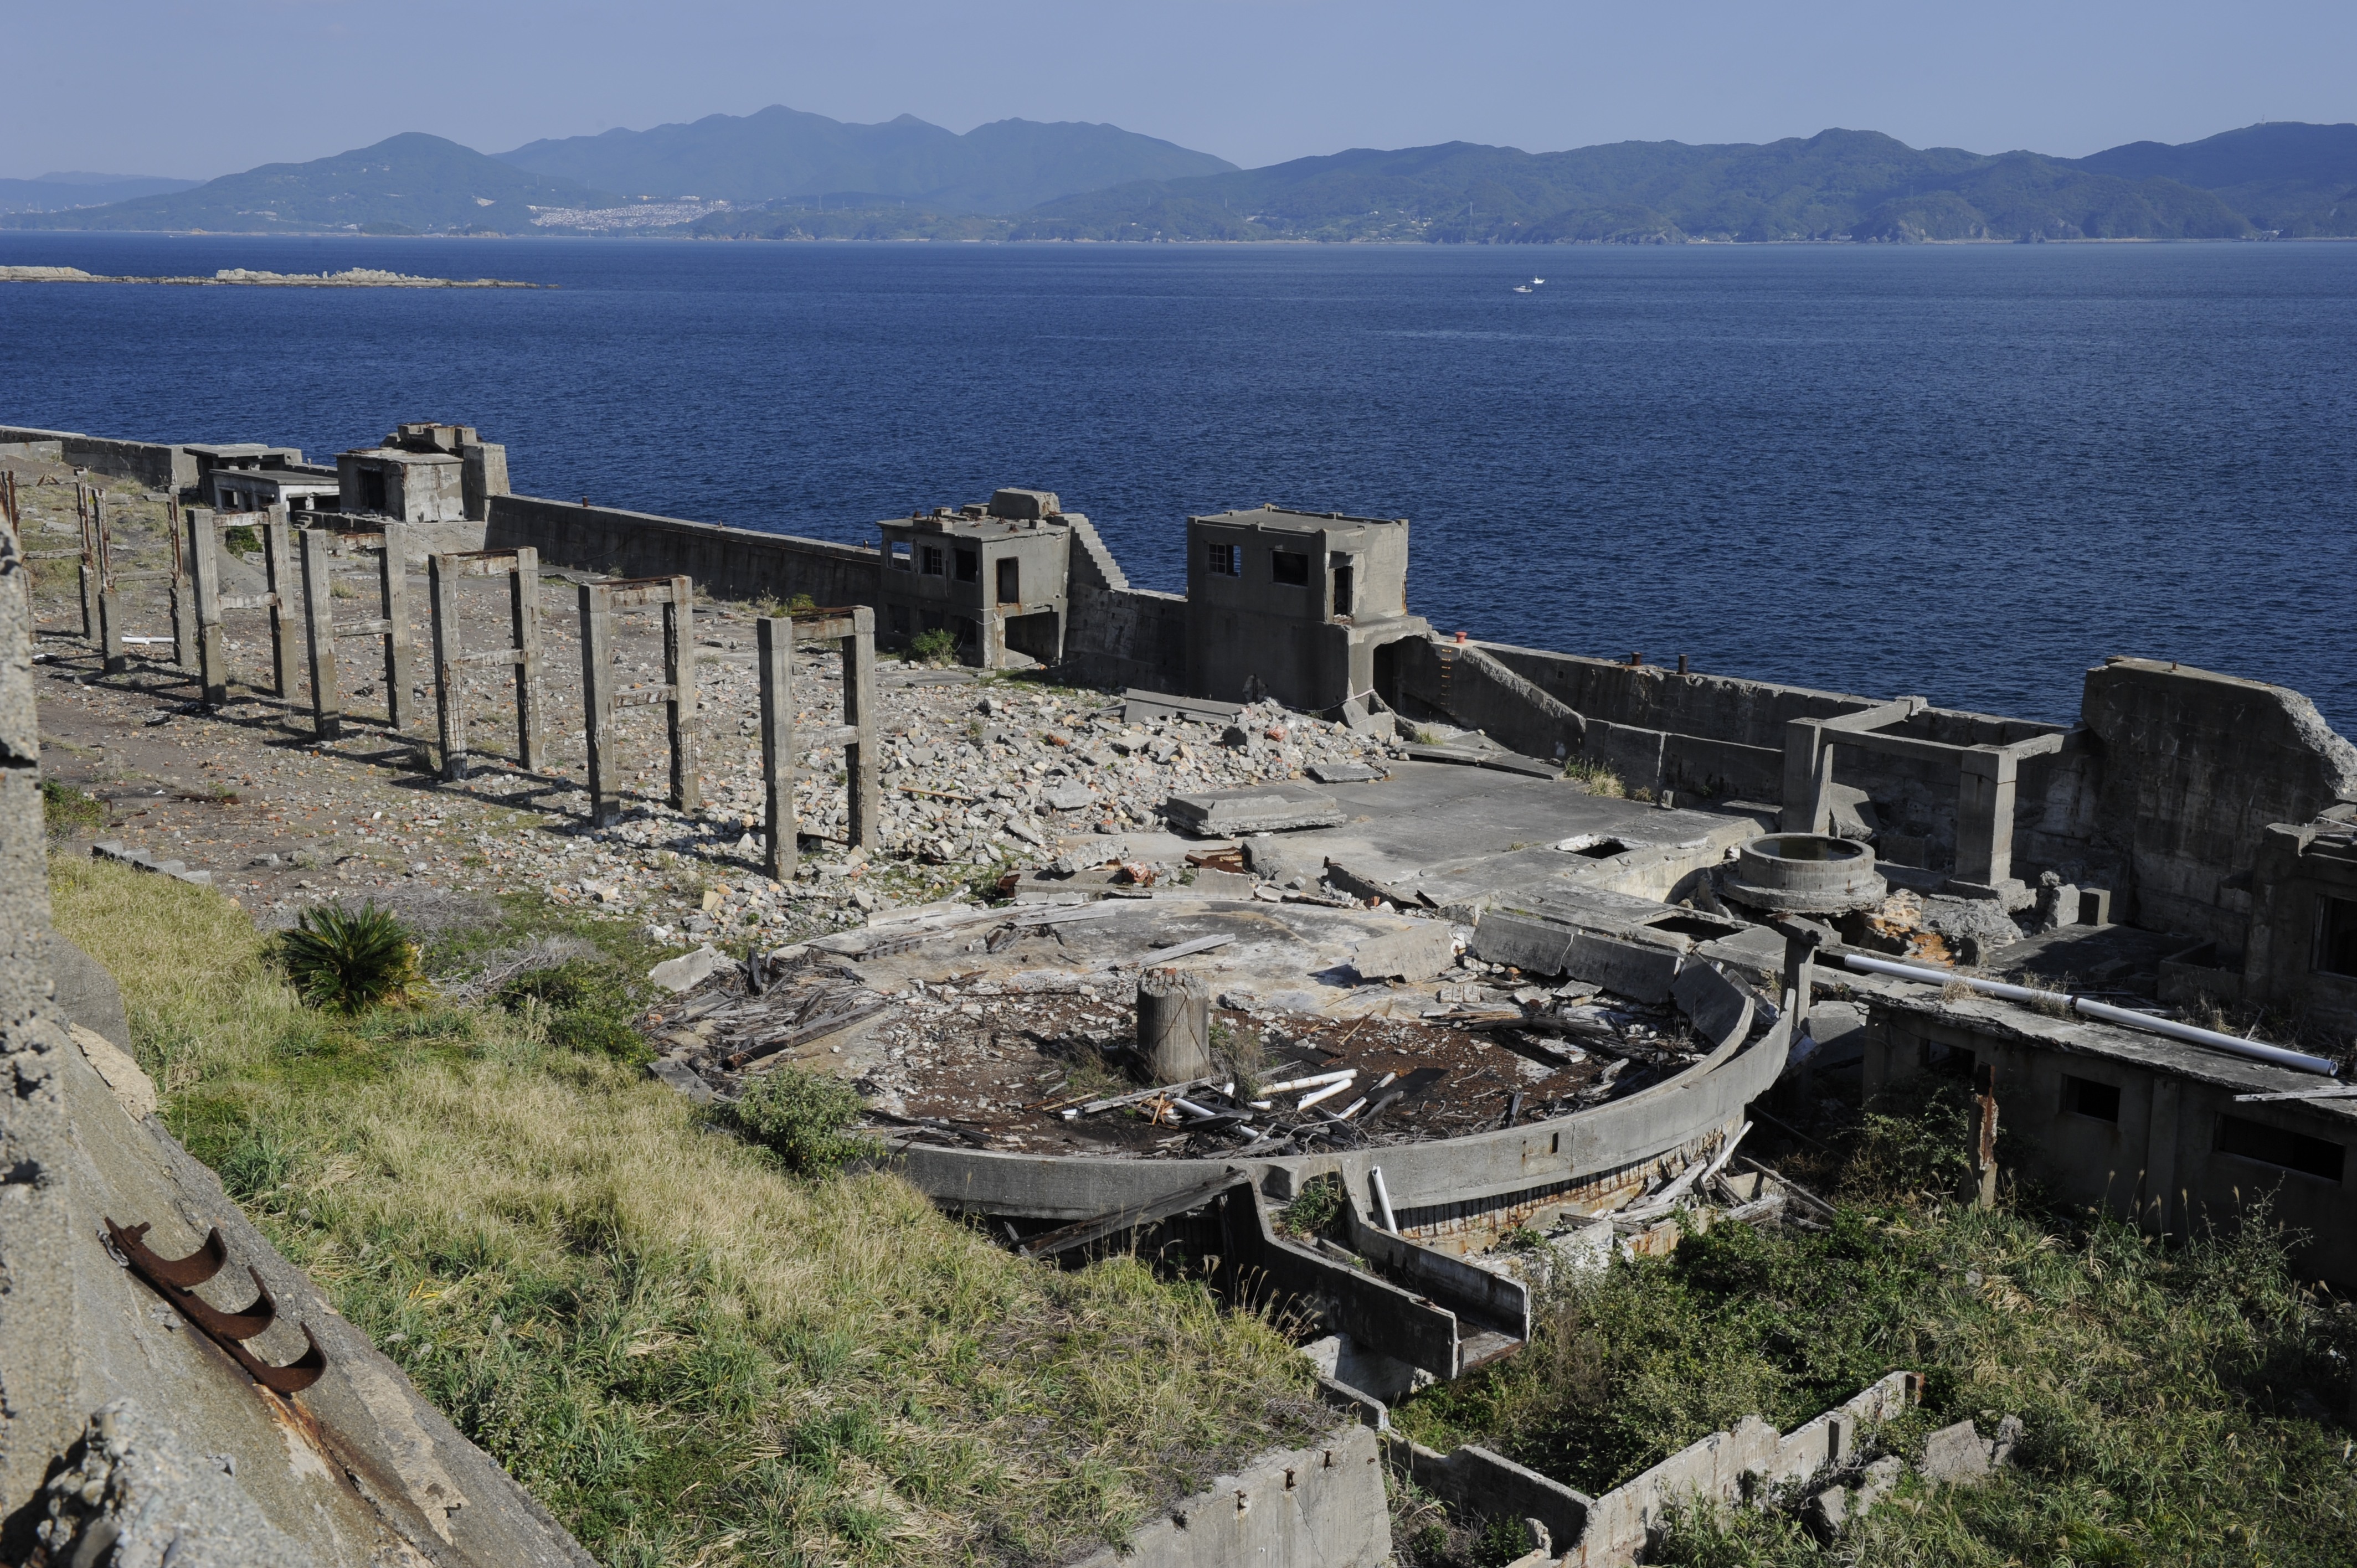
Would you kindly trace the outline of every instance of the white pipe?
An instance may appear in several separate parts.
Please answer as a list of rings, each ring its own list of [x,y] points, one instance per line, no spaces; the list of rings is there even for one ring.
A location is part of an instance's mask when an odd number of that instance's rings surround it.
[[[2051,1005],[2058,1004],[2086,1016],[2287,1068],[2326,1076],[2335,1076],[2340,1069],[2329,1059],[2096,1002],[2083,997],[1961,975],[1948,972],[1850,953],[1843,959],[1851,969],[1930,984],[1960,983],[1977,993],[2025,1004]]]
[[[1354,1067],[1261,1086],[1263,1095],[1271,1095],[1305,1089],[1310,1089],[1351,1079],[1358,1071]]]
[[[1346,1077],[1304,1096],[1297,1103],[1297,1110],[1306,1110],[1314,1105],[1348,1090],[1351,1086],[1351,1078]]]
[[[1380,1218],[1385,1230],[1394,1234],[1398,1234],[1398,1228],[1383,1173],[1379,1167],[1370,1167],[1371,1187]]]
[[[1347,1121],[1368,1103],[1367,1096],[1361,1096],[1343,1110],[1334,1114],[1336,1121]]]
[[[1200,1120],[1212,1119],[1221,1113],[1211,1111],[1182,1097],[1174,1097],[1171,1102],[1174,1107]]]

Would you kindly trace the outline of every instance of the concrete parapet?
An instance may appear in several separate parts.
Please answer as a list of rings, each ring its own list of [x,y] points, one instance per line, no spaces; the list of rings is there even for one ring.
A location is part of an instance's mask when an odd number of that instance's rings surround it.
[[[1106,1547],[1082,1561],[1080,1568],[1375,1568],[1391,1561],[1393,1548],[1377,1435],[1364,1424],[1343,1427],[1313,1445],[1263,1455],[1233,1475],[1219,1477],[1204,1490],[1182,1499],[1138,1529],[1122,1547]]]
[[[548,565],[628,577],[687,575],[708,595],[739,598],[808,596],[821,607],[877,603],[880,555],[873,549],[625,510],[511,494],[488,496],[485,538],[472,548],[509,549],[530,544]]]
[[[1464,1517],[1537,1520],[1556,1543],[1575,1542],[1587,1530],[1595,1503],[1587,1496],[1478,1445],[1463,1445],[1446,1455],[1404,1437],[1394,1436],[1388,1444],[1391,1464],[1422,1490],[1442,1499]]]

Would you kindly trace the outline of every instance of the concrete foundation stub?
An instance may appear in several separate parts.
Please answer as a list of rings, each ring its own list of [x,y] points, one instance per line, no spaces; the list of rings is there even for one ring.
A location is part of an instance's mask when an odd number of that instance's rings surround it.
[[[1137,1047],[1156,1082],[1163,1084],[1181,1083],[1210,1074],[1209,990],[1199,976],[1172,968],[1157,968],[1142,973],[1137,988]]]
[[[1822,833],[1784,832],[1761,836],[1738,846],[1736,866],[1726,876],[1722,890],[1727,897],[1771,914],[1836,914],[1877,905],[1887,896],[1887,884],[1875,867],[1874,853],[1863,843]]]

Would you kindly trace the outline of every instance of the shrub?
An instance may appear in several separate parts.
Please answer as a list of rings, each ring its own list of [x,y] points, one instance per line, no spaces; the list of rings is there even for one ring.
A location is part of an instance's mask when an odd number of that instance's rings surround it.
[[[40,784],[46,829],[52,837],[69,837],[79,832],[94,832],[102,825],[105,816],[104,805],[95,798],[74,787],[45,779]]]
[[[547,1014],[546,1036],[551,1043],[565,1049],[630,1060],[644,1059],[650,1050],[630,1020],[636,1009],[626,978],[612,964],[599,959],[571,959],[556,965],[520,974],[500,987],[495,998],[511,1013],[534,1004]]]
[[[328,905],[302,912],[297,927],[281,939],[279,956],[292,983],[307,1003],[354,1014],[371,1005],[400,999],[417,976],[417,950],[406,928],[393,914],[370,901],[355,912]]]
[[[910,656],[929,663],[943,663],[955,656],[956,643],[953,635],[945,628],[935,628],[920,633],[909,641],[909,650]]]
[[[757,1077],[726,1115],[737,1129],[777,1155],[789,1170],[813,1178],[832,1175],[869,1150],[869,1142],[848,1132],[862,1112],[856,1091],[837,1077],[791,1067],[780,1067]]]
[[[1293,1235],[1308,1239],[1336,1231],[1347,1198],[1340,1178],[1329,1175],[1318,1177],[1306,1184],[1281,1213],[1282,1229]]]

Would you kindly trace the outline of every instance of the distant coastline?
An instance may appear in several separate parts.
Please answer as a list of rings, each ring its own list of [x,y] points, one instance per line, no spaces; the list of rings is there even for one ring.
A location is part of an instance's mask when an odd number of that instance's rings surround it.
[[[487,288],[528,289],[556,286],[521,281],[491,279],[453,280],[359,268],[333,274],[286,274],[242,268],[221,269],[211,275],[142,276],[95,274],[73,266],[0,265],[0,283],[133,284],[182,286],[263,286],[327,288]]]

